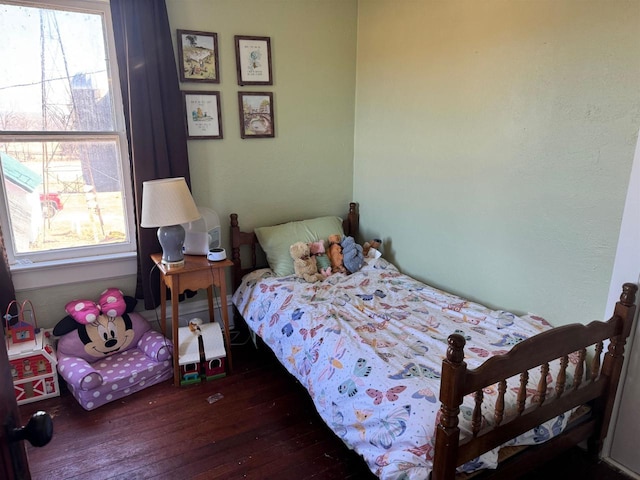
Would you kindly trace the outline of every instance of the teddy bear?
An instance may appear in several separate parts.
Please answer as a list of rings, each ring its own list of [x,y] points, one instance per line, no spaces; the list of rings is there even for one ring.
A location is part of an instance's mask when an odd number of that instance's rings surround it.
[[[325,278],[331,275],[331,264],[329,259],[326,253],[326,251],[323,240],[317,241],[308,243],[310,250],[311,256],[315,259],[318,272],[322,274]]]
[[[311,257],[309,246],[303,242],[296,242],[290,246],[290,254],[294,261],[294,270],[296,277],[302,278],[306,281],[312,283],[323,279],[324,278],[322,274],[318,272],[315,258]]]
[[[327,255],[330,261],[332,273],[347,273],[346,269],[343,262],[343,257],[342,248],[340,244],[341,240],[341,235],[337,234],[333,234],[328,237],[328,242],[329,246],[327,251]]]
[[[368,241],[363,244],[363,253],[364,257],[368,257],[370,250],[373,249],[377,250],[383,241],[379,239],[373,239],[369,241]]]
[[[344,236],[341,241],[342,252],[343,256],[343,262],[344,266],[349,273],[354,273],[362,268],[364,261],[363,250],[362,246],[356,243],[353,237],[349,236]]]

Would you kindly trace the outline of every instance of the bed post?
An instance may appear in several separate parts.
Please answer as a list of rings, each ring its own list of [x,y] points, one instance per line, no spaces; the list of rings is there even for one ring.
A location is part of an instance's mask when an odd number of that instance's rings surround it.
[[[632,283],[625,283],[622,288],[621,296],[615,307],[613,317],[619,319],[619,325],[614,336],[611,337],[607,352],[604,357],[601,375],[608,377],[607,390],[594,406],[595,412],[600,414],[601,420],[597,429],[588,443],[589,453],[595,456],[599,455],[604,440],[607,434],[608,428],[612,413],[624,361],[624,354],[626,339],[630,335],[636,308],[635,303],[638,286]]]
[[[463,398],[460,392],[467,367],[464,361],[464,354],[465,338],[458,334],[453,334],[448,337],[448,346],[446,358],[442,364],[441,382],[439,398],[441,403],[439,422],[436,429],[436,440],[432,476],[432,480],[453,480],[455,476],[460,432],[458,425],[458,416]]]
[[[354,202],[350,202],[347,217],[343,222],[343,228],[345,235],[351,236],[355,238],[359,232],[359,218],[358,205]]]
[[[244,232],[239,229],[238,216],[235,212],[230,214],[231,252],[231,259],[233,263],[232,274],[232,280],[233,290],[237,289],[241,282],[243,275],[258,268],[257,262],[256,249],[258,243],[254,232]],[[243,268],[241,257],[241,246],[249,247],[250,258],[245,258],[245,265]]]
[[[232,282],[234,291],[239,285],[240,280],[242,276],[241,274],[240,243],[240,232],[237,213],[230,214],[231,230],[231,259],[233,263],[232,272]]]

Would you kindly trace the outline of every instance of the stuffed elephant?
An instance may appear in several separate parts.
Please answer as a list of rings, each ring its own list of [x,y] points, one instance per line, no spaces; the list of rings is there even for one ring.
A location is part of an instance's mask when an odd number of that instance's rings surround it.
[[[356,243],[353,237],[347,236],[343,236],[341,243],[343,258],[343,264],[349,273],[353,273],[361,269],[364,263],[364,258],[362,246]]]

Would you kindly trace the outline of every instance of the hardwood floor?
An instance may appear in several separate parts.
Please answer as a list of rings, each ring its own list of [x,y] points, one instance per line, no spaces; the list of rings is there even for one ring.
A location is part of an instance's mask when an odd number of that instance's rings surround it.
[[[176,388],[168,381],[90,412],[84,411],[67,391],[60,397],[20,406],[23,424],[34,411],[43,410],[50,412],[54,422],[54,436],[50,444],[42,448],[27,447],[33,480],[66,479],[297,479],[348,479],[369,480],[375,478],[358,455],[348,449],[320,420],[306,392],[265,350],[257,351],[252,346],[234,347],[234,374],[211,382]],[[603,463],[594,464],[577,448],[560,459],[526,476],[527,480],[539,478],[626,479]],[[206,398],[220,392],[224,397],[211,405]],[[568,466],[559,464],[560,460],[568,460]]]

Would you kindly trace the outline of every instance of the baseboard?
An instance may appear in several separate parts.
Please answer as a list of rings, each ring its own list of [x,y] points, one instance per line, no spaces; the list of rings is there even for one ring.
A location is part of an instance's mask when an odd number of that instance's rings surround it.
[[[631,479],[640,480],[640,475],[637,473],[631,470],[627,467],[619,463],[615,460],[610,457],[606,457],[602,460],[613,468],[618,470],[629,477]]]
[[[189,321],[194,318],[199,318],[205,321],[208,321],[208,303],[206,299],[190,301],[180,303],[179,310],[179,326],[187,326]],[[160,306],[153,310],[144,310],[138,312],[153,325],[159,327],[156,329],[160,330]],[[233,306],[231,296],[227,296],[225,304],[223,306],[227,308],[228,316],[230,324],[230,329],[234,329],[234,321]],[[219,300],[217,296],[214,300],[214,316],[217,322],[221,323]],[[167,302],[167,329],[171,324],[172,313],[170,302]]]

